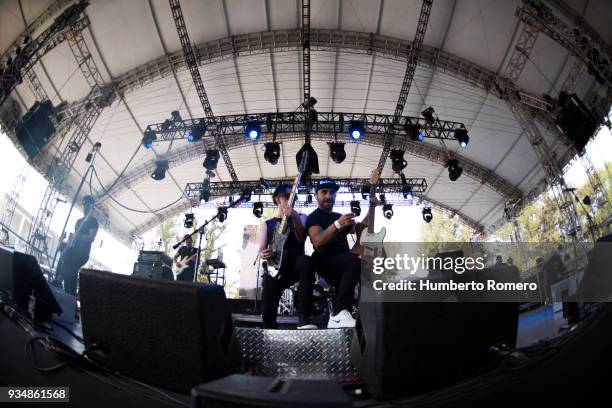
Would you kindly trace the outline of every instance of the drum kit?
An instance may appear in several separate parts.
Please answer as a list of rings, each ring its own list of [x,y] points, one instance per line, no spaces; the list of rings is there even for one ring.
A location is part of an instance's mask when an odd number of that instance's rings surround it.
[[[333,298],[333,287],[326,282],[323,278],[318,279],[313,287],[312,300],[312,316],[317,316],[326,314],[328,310],[332,310],[332,306],[331,302]],[[296,316],[297,312],[296,305],[297,293],[299,282],[296,283],[283,291],[279,304],[278,311],[278,316]]]

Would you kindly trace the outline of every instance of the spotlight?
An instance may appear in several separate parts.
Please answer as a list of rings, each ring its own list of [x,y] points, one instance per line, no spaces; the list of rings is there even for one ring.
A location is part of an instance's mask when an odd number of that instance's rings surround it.
[[[200,202],[208,202],[210,198],[210,190],[207,188],[201,188],[199,194],[200,192],[200,194],[199,198]]]
[[[422,114],[422,115],[425,119],[428,125],[432,125],[435,123],[435,119],[433,115],[434,115],[434,111],[433,107],[429,107],[420,113]]]
[[[143,135],[142,141],[142,145],[146,148],[149,149],[152,147],[152,143],[157,139],[155,132],[153,132],[148,126]]]
[[[583,199],[582,201],[584,205],[590,206],[592,203],[590,196],[586,195]]]
[[[252,141],[253,141],[257,140],[260,136],[261,132],[261,127],[259,122],[257,121],[249,121],[246,125],[245,129],[245,133],[246,137]]]
[[[330,151],[330,155],[332,159],[334,162],[339,164],[343,162],[344,161],[346,157],[346,153],[344,149],[344,147],[345,143],[335,142],[337,143],[328,143],[329,145]]]
[[[400,175],[402,183],[402,192],[405,199],[407,199],[412,200],[413,198],[412,188],[408,183],[404,174],[402,172]]]
[[[449,174],[449,179],[452,181],[456,181],[461,175],[463,170],[459,165],[459,163],[457,159],[450,159],[447,161],[447,165]]]
[[[390,153],[390,157],[392,161],[392,168],[394,172],[399,173],[407,166],[407,163],[405,159],[404,161],[404,151],[400,150],[392,150]]]
[[[187,138],[189,142],[196,142],[202,139],[206,131],[207,127],[206,123],[203,122],[205,121],[201,121],[197,124],[194,124],[191,129],[189,133]]]
[[[154,172],[151,175],[152,178],[157,181],[163,180],[165,177],[166,171],[168,168],[168,162],[164,160],[160,160],[162,161],[156,161],[155,168]]]
[[[253,209],[253,213],[257,218],[261,218],[263,214],[264,207],[262,202],[261,201],[259,202],[254,203]]]
[[[386,203],[386,198],[385,194],[381,193],[379,196],[379,201],[384,204]]]
[[[311,109],[312,108],[316,105],[317,101],[314,97],[308,97],[310,98],[306,101],[302,103],[303,108],[307,110]]]
[[[264,153],[264,157],[266,161],[273,165],[277,164],[280,157],[280,144],[277,142],[269,142],[264,144],[265,151]]]
[[[410,140],[415,141],[423,141],[424,137],[424,135],[420,130],[420,126],[417,124],[413,124],[407,121],[404,126],[404,129],[407,136]]]
[[[361,212],[360,202],[356,200],[354,200],[350,202],[351,213],[352,212],[356,217],[360,216]]]
[[[422,215],[423,219],[426,223],[430,223],[432,220],[433,216],[431,208],[427,207],[422,210]]]
[[[226,207],[218,207],[218,218],[220,222],[223,222],[227,219],[228,215],[228,208]]]
[[[383,214],[386,217],[384,218],[390,219],[393,217],[394,213],[394,212],[392,208],[392,204],[384,204],[382,208]]]
[[[365,133],[364,122],[362,121],[350,121],[349,128],[349,133],[350,137],[354,140],[358,140],[362,138]]]
[[[179,111],[172,111],[171,113],[171,117],[174,122],[181,122],[182,120],[182,118]]]
[[[187,229],[193,228],[194,222],[195,221],[194,214],[192,213],[187,213],[186,215],[185,213],[184,227]]]
[[[161,128],[161,130],[164,132],[166,132],[170,130],[172,126],[172,121],[171,121],[168,119],[167,119],[162,123]]]
[[[467,146],[469,142],[469,137],[467,133],[467,130],[463,127],[456,129],[454,135],[455,138],[459,143],[462,148],[468,147]]]
[[[313,198],[312,194],[308,194],[306,198],[306,202],[307,204],[311,204],[313,200]]]
[[[203,167],[207,169],[208,171],[212,171],[216,169],[217,168],[217,164],[220,156],[219,151],[215,149],[208,149],[210,150],[206,150],[206,155],[203,163]]]
[[[370,193],[370,190],[368,186],[367,185],[363,185],[361,188],[361,195],[363,200],[366,200],[368,197]]]

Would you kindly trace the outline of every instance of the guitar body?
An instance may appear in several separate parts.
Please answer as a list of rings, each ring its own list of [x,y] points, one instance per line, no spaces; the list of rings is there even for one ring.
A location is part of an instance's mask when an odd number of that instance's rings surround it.
[[[174,262],[172,266],[172,271],[174,275],[174,280],[177,280],[178,276],[186,269],[189,267],[189,262],[193,258],[194,258],[197,253],[190,256],[180,257],[182,258],[177,259],[177,263],[180,265],[176,265]]]
[[[383,226],[379,232],[375,233],[371,233],[366,230],[361,234],[360,241],[362,251],[360,255],[365,256],[375,257],[379,257],[384,256],[383,240],[384,240],[386,234],[386,230]]]
[[[283,234],[275,234],[272,239],[272,241],[269,246],[272,251],[273,257],[267,260],[267,267],[268,275],[275,279],[278,276],[280,269],[285,253],[284,246],[287,240],[288,236],[288,231]]]

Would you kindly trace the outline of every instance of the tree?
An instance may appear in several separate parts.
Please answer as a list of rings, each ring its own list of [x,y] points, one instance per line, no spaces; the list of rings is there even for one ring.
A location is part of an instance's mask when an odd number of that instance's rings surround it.
[[[163,250],[164,253],[169,256],[173,256],[174,254],[173,244],[181,240],[180,229],[183,225],[180,225],[180,216],[175,216],[177,217],[170,218],[161,223],[154,231],[154,238],[146,244],[150,248],[157,248],[159,243],[161,242],[160,250]]]
[[[199,272],[197,278],[197,282],[207,282],[207,278],[204,274],[208,272],[208,266],[206,265],[206,261],[212,258],[212,254],[223,247],[225,245],[218,245],[217,240],[221,234],[225,231],[227,225],[222,223],[216,219],[210,223],[206,230],[205,235],[203,238],[203,244],[202,251],[200,255],[200,263]]]

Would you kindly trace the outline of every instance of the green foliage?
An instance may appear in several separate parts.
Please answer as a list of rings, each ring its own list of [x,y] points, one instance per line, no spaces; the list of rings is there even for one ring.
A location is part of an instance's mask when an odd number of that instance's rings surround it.
[[[208,272],[208,266],[206,265],[206,261],[213,258],[213,253],[221,248],[225,245],[218,245],[217,241],[220,235],[224,232],[227,227],[227,224],[221,223],[216,219],[208,225],[202,240],[203,245],[201,254],[199,272],[197,280],[205,282],[206,280],[206,276],[201,274]],[[197,241],[193,243],[197,246]]]

